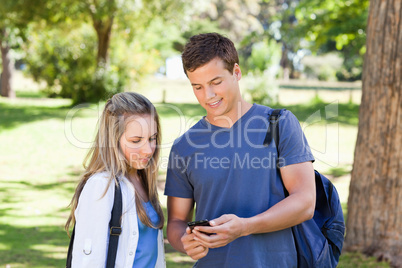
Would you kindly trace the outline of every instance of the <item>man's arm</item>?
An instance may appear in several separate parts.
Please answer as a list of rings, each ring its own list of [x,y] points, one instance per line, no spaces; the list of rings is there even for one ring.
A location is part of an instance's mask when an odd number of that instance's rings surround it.
[[[289,196],[266,211],[251,218],[240,218],[233,214],[225,215],[210,221],[211,227],[195,227],[194,235],[196,235],[195,240],[199,241],[205,246],[211,248],[221,247],[242,236],[246,236],[252,234],[273,232],[291,227],[312,218],[314,214],[315,202],[315,183],[314,170],[311,162],[304,162],[283,167],[280,170],[283,182],[289,194]],[[200,231],[215,234],[210,236],[200,233]]]
[[[192,221],[193,214],[194,208],[194,200],[190,198],[180,198],[176,197],[168,196],[167,204],[168,210],[167,237],[171,245],[177,250],[188,255],[195,260],[205,257],[209,250],[194,239],[195,235],[191,233],[190,229],[187,226],[187,222]]]

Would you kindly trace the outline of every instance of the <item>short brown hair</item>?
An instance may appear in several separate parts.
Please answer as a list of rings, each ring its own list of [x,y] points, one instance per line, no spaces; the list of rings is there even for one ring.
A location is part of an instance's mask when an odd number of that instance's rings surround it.
[[[192,72],[198,68],[206,64],[212,60],[217,57],[221,59],[224,63],[225,67],[228,71],[232,73],[236,63],[239,64],[239,57],[233,42],[229,39],[217,33],[207,33],[196,35],[191,37],[186,45],[182,54],[182,61],[184,70],[187,76],[187,71]]]

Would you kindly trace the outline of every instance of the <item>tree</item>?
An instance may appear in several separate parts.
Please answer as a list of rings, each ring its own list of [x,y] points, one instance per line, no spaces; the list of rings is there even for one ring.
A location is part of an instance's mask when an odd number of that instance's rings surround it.
[[[129,0],[53,0],[47,2],[46,8],[52,15],[47,18],[47,25],[41,22],[35,24],[26,59],[29,70],[37,80],[46,80],[48,87],[48,95],[72,98],[74,103],[89,102],[95,102],[108,97],[127,88],[128,82],[133,80],[135,75],[137,79],[142,71],[156,71],[157,68],[148,68],[161,58],[158,49],[166,49],[165,43],[173,43],[171,35],[174,31],[171,26],[186,16],[180,16],[190,4],[190,0],[145,0],[141,1]]]
[[[143,24],[149,25],[153,19],[159,17],[166,21],[174,19],[178,19],[176,15],[183,13],[191,1],[185,0],[152,0],[138,1],[128,0],[124,1],[118,0],[79,0],[77,3],[83,7],[83,13],[89,14],[98,39],[97,56],[97,63],[103,65],[108,63],[108,52],[111,40],[112,31],[115,21],[119,24],[132,28],[139,27],[141,28]]]
[[[390,260],[392,264],[398,267],[402,267],[402,235],[401,231],[402,221],[402,138],[402,41],[402,4],[400,0],[371,0],[367,31],[367,51],[365,57],[363,72],[363,90],[359,118],[359,128],[356,146],[348,203],[347,230],[345,249],[355,251],[359,251],[383,259]]]
[[[262,33],[262,28],[256,17],[260,12],[260,5],[261,0],[210,0],[210,7],[200,16],[207,16],[213,21],[217,22],[220,28],[227,32],[230,39],[236,43],[241,41],[247,33],[255,31]]]
[[[300,37],[296,28],[297,22],[295,15],[295,9],[298,4],[298,0],[274,0],[271,5],[273,4],[276,11],[272,16],[271,22],[272,21],[269,32],[272,37],[282,44],[282,53],[280,63],[280,65],[283,71],[283,79],[287,80],[290,78],[294,78],[294,74],[295,68],[294,69],[295,57],[297,52],[300,48],[300,43],[301,37]]]
[[[26,41],[26,36],[25,36],[29,23],[40,17],[45,15],[44,8],[45,3],[41,0],[32,0],[28,2],[25,0],[2,0],[0,6],[0,47],[2,59],[2,66],[1,83],[0,87],[1,91],[1,96],[8,97],[15,97],[15,93],[12,87],[12,80],[14,68],[14,60],[11,56],[11,51],[20,49],[21,45]]]
[[[1,82],[0,86],[0,90],[1,96],[11,98],[15,97],[15,93],[12,88],[12,82],[13,72],[14,68],[13,61],[10,54],[12,47],[18,45],[20,31],[19,31],[18,27],[21,26],[19,22],[20,19],[18,13],[17,15],[19,1],[5,0],[0,6],[0,47],[2,63],[2,72],[0,78]]]
[[[9,30],[4,27],[5,28],[0,28],[0,46],[2,62],[2,72],[0,77],[1,85],[0,83],[1,96],[6,97],[13,98],[15,97],[15,93],[12,89],[12,87],[11,82],[12,84],[13,68],[12,60],[10,57],[10,53],[9,34],[10,36]]]

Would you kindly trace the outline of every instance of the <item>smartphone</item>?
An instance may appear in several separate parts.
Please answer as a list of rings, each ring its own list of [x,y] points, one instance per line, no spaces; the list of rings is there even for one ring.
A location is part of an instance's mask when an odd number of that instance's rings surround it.
[[[205,220],[196,221],[188,222],[187,224],[191,230],[193,230],[195,226],[210,226],[209,222],[206,218]]]

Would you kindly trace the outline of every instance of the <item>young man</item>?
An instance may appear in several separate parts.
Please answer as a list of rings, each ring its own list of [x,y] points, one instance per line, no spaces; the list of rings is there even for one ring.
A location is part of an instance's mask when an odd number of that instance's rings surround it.
[[[206,111],[206,116],[175,141],[170,154],[165,193],[168,197],[168,218],[167,233],[169,241],[174,248],[197,260],[195,267],[297,267],[297,255],[290,227],[312,218],[315,205],[315,184],[312,164],[314,160],[299,123],[293,114],[286,110],[282,115],[279,126],[280,140],[278,147],[281,153],[279,164],[281,176],[289,195],[286,199],[277,167],[277,152],[274,142],[268,147],[262,146],[268,127],[268,117],[272,109],[264,106],[248,103],[241,97],[239,84],[242,74],[240,69],[237,51],[230,40],[216,33],[194,35],[186,45],[182,57],[184,69],[199,103]],[[186,223],[192,220],[196,203],[196,220],[209,219],[211,227],[197,227],[191,232]]]

